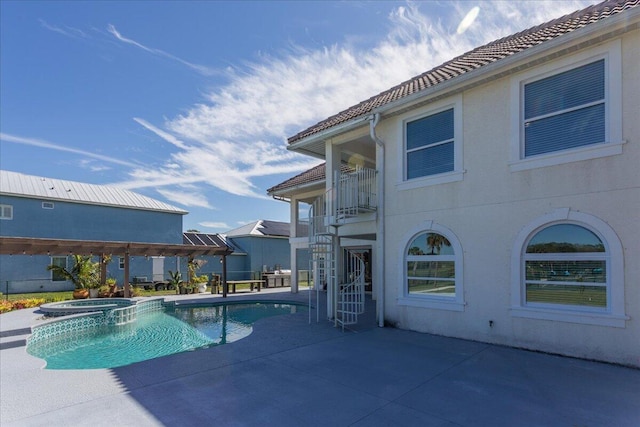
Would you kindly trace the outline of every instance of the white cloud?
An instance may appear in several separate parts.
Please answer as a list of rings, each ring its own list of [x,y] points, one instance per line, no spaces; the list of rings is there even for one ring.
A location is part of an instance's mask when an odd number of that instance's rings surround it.
[[[110,24],[107,27],[107,31],[120,41],[124,43],[132,45],[149,53],[167,58],[178,62],[192,69],[205,76],[210,76],[217,73],[214,69],[201,65],[192,63],[175,56],[159,49],[154,48],[150,48],[134,40],[125,37],[116,29],[114,25]]]
[[[213,222],[206,221],[202,222],[199,222],[198,225],[208,228],[221,229],[226,230],[230,229],[229,225],[223,222]]]
[[[0,140],[15,143],[34,146],[77,154],[95,159],[101,160],[110,163],[126,166],[135,169],[141,165],[132,162],[124,161],[123,160],[82,150],[55,144],[48,141],[34,138],[23,137],[4,133],[0,133]]]
[[[77,38],[88,38],[88,35],[84,32],[82,30],[67,26],[64,27],[64,28],[49,24],[44,19],[38,19],[42,27],[50,31],[52,31],[68,37]]]
[[[276,57],[262,56],[261,61],[246,65],[242,72],[228,71],[229,83],[206,92],[206,102],[194,105],[183,114],[167,121],[161,126],[156,126],[136,117],[137,122],[176,147],[177,151],[173,153],[164,166],[152,170],[137,168],[132,173],[132,180],[123,184],[129,188],[156,187],[187,183],[199,187],[203,192],[210,187],[241,196],[264,197],[264,189],[256,188],[254,178],[273,174],[296,173],[316,165],[319,160],[301,157],[286,150],[285,141],[287,136],[448,60],[475,47],[576,10],[594,2],[579,1],[491,2],[476,2],[469,13],[469,2],[437,3],[410,3],[395,8],[389,15],[390,31],[373,49],[361,50],[349,43],[311,50],[298,47],[290,53]],[[120,40],[150,52],[177,59],[170,55],[121,36],[113,26],[109,31]],[[430,8],[439,8],[437,13],[430,13]],[[431,16],[441,16],[437,21]]]
[[[168,200],[185,206],[189,206],[207,208],[213,208],[208,202],[204,196],[200,192],[194,191],[189,191],[183,188],[182,190],[176,190],[176,191],[164,188],[156,190]]]

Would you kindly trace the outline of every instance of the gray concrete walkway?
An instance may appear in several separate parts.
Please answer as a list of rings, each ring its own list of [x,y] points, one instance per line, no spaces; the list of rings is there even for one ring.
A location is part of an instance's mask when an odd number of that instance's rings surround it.
[[[0,315],[0,424],[4,426],[372,426],[640,426],[640,370],[623,367],[393,329],[376,327],[370,315],[353,331],[343,332],[324,320],[309,325],[307,313],[262,319],[254,325],[254,331],[249,337],[231,344],[169,356],[111,370],[45,370],[42,361],[29,356],[25,350],[25,339],[39,315],[34,309]],[[235,295],[228,300],[252,298],[307,300],[306,291],[296,295],[285,292]],[[181,298],[202,301],[218,297],[199,295]]]

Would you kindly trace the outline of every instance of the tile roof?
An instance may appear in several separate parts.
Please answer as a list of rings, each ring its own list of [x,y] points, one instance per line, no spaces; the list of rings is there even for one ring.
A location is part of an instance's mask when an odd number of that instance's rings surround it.
[[[0,194],[21,197],[36,198],[46,200],[98,205],[167,212],[182,214],[187,214],[188,212],[172,205],[126,190],[113,186],[97,185],[28,175],[4,170],[0,170]]]
[[[267,194],[272,194],[303,185],[324,181],[326,178],[326,163],[323,163],[299,174],[271,188],[267,189]],[[346,164],[341,165],[341,172],[348,172],[354,170]]]
[[[617,0],[600,3],[492,42],[474,49],[430,70],[332,116],[288,138],[288,143],[292,144],[305,138],[356,118],[369,114],[375,109],[437,85],[540,44],[631,8],[638,6],[640,0]]]

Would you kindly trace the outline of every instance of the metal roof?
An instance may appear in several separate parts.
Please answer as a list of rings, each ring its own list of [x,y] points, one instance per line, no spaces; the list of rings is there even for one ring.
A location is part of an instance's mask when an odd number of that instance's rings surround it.
[[[282,222],[266,220],[259,220],[229,231],[225,233],[225,236],[230,237],[254,236],[271,237],[290,237],[290,224],[286,222]]]
[[[17,197],[34,198],[47,200],[115,207],[166,212],[181,214],[187,214],[187,211],[155,199],[113,186],[90,184],[50,178],[41,177],[4,170],[0,170],[0,195],[9,195]]]
[[[486,66],[517,54],[528,49],[629,9],[634,8],[640,4],[640,0],[619,0],[615,1],[606,1],[586,8],[481,46],[450,60],[426,72],[406,81],[326,119],[288,138],[288,143],[293,144],[311,136],[365,117],[384,106],[388,106],[400,100],[415,96],[439,85],[480,69]]]

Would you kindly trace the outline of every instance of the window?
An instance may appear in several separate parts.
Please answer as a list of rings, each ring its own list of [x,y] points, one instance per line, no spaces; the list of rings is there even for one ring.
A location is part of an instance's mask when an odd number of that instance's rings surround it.
[[[624,309],[623,252],[617,236],[606,223],[590,215],[565,209],[559,209],[535,221],[523,229],[516,240],[512,262],[514,284],[512,290],[512,313],[517,317],[528,317],[581,323],[625,327]]]
[[[618,40],[580,54],[555,60],[548,65],[536,68],[512,78],[511,85],[513,115],[512,119],[513,137],[510,169],[515,171],[613,155],[622,153],[622,145],[621,58],[620,40]]]
[[[42,202],[42,208],[45,209],[54,209],[54,203],[52,202]]]
[[[455,297],[455,255],[448,239],[439,233],[427,232],[419,235],[411,242],[407,251],[407,293],[451,297]]]
[[[13,219],[13,206],[11,205],[6,205],[2,204],[4,205],[0,205],[0,219],[4,219],[9,220]]]
[[[409,305],[462,311],[462,250],[455,235],[443,226],[429,222],[423,230],[412,233],[404,250],[403,257],[403,298],[398,302],[402,305]]]
[[[423,118],[406,123],[406,149],[407,179],[416,178],[454,171],[454,119],[453,108],[451,108]]]
[[[428,110],[421,111],[419,116],[408,117],[403,123],[403,136],[404,140],[403,153],[404,168],[400,178],[401,188],[413,188],[417,186],[437,184],[462,180],[462,147],[461,143],[462,109],[462,101],[460,95],[452,100],[431,105]]]
[[[524,85],[524,157],[528,157],[592,144],[605,143],[605,59],[600,60]]]
[[[55,265],[65,269],[67,269],[67,256],[51,256],[51,265]],[[55,270],[51,270],[52,275],[51,276],[51,281],[66,281],[67,279],[61,274]]]
[[[125,258],[123,257],[118,257],[119,267],[120,270],[124,270],[125,266]]]
[[[602,241],[596,234],[580,225],[570,224],[556,224],[545,228],[535,234],[530,240],[526,247],[524,259],[525,267],[525,305],[546,305],[552,304],[570,306],[591,307],[603,310],[607,308],[607,255]]]

